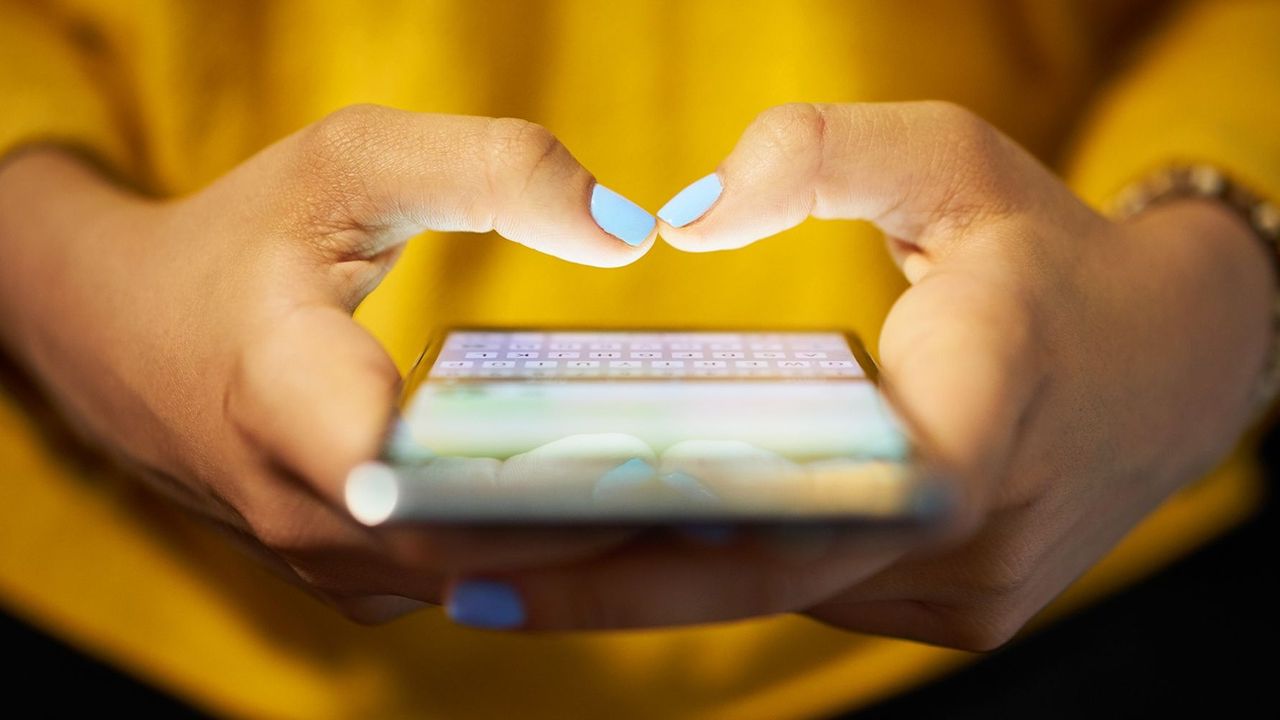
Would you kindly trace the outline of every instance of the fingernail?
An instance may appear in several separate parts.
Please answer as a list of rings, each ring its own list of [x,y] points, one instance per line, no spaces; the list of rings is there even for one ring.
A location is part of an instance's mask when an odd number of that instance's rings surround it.
[[[382,462],[365,462],[355,467],[349,472],[345,482],[344,497],[348,510],[352,516],[367,526],[377,526],[391,518],[400,502],[400,486],[399,479],[394,469]]]
[[[512,586],[504,582],[488,580],[471,580],[459,583],[453,589],[446,606],[446,613],[453,622],[472,627],[488,629],[513,629],[522,626],[525,621],[525,611],[522,599]]]
[[[679,228],[691,223],[706,213],[719,197],[722,191],[722,184],[717,174],[713,173],[694,182],[675,195],[658,212],[658,217],[671,226]]]
[[[654,476],[654,468],[645,459],[638,458],[632,458],[603,474],[599,479],[593,489],[592,494],[594,500],[602,500],[618,495],[626,494],[630,490],[644,484]]]
[[[656,223],[654,217],[633,202],[602,185],[597,184],[593,187],[590,203],[590,211],[597,224],[606,232],[633,246],[643,243],[652,231]]]
[[[685,499],[707,504],[719,504],[719,498],[701,482],[693,476],[682,471],[676,471],[662,475],[662,481],[668,486],[680,492]]]

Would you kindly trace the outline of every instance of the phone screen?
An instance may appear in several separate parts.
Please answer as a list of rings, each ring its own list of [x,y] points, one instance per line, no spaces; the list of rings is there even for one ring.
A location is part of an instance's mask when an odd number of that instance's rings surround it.
[[[904,423],[890,410],[877,386],[875,365],[851,334],[831,331],[801,332],[515,330],[458,329],[445,333],[423,358],[407,382],[404,408],[380,463],[360,468],[348,484],[348,503],[356,517],[374,525],[391,519],[457,521],[600,521],[778,520],[911,517],[927,511],[931,494]]]

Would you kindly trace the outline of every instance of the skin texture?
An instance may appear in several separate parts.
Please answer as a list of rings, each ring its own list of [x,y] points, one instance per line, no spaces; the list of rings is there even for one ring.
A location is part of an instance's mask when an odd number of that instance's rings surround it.
[[[620,531],[362,529],[338,506],[346,471],[377,453],[399,381],[385,354],[349,313],[386,272],[406,238],[425,229],[489,231],[571,261],[611,267],[639,259],[654,238],[633,249],[598,229],[586,211],[592,178],[545,130],[519,121],[420,115],[367,107],[349,109],[279,142],[192,197],[155,203],[125,194],[56,150],[29,152],[0,169],[0,327],[5,345],[41,382],[68,419],[102,445],[139,465],[162,492],[228,527],[285,572],[358,620],[380,620],[445,596],[459,579],[484,578],[509,582],[525,601],[527,629],[598,629],[710,622],[797,611],[840,627],[972,649],[1001,645],[1168,494],[1209,469],[1234,443],[1247,422],[1268,339],[1273,275],[1259,242],[1225,209],[1203,202],[1174,202],[1121,225],[1097,216],[1035,160],[976,116],[943,102],[874,105],[787,105],[762,112],[718,170],[724,192],[706,215],[679,229],[658,225],[664,241],[690,252],[731,250],[783,231],[810,217],[875,222],[912,284],[885,321],[880,348],[885,374],[954,474],[958,512],[945,532],[928,536],[825,531],[740,533],[727,543],[703,543],[674,533],[632,537]]]
[[[4,343],[84,435],[142,468],[157,489],[227,528],[284,573],[360,620],[379,620],[408,606],[398,596],[437,601],[443,573],[573,559],[620,541],[622,532],[505,534],[440,530],[372,532],[350,519],[340,504],[347,471],[377,454],[398,393],[399,375],[383,348],[350,318],[353,309],[387,272],[407,238],[426,230],[498,231],[508,238],[569,261],[607,267],[629,263],[645,253],[655,238],[633,248],[598,228],[587,210],[594,179],[548,131],[525,121],[415,114],[370,105],[346,108],[266,149],[194,196],[163,202],[147,201],[114,188],[67,154],[41,150],[18,156],[0,172],[0,236],[5,257],[0,304]]]

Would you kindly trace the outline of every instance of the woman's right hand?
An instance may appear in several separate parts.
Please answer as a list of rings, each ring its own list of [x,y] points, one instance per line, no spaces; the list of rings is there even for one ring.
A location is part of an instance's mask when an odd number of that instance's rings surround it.
[[[0,173],[0,338],[74,426],[108,450],[144,468],[167,495],[236,531],[286,572],[358,620],[382,620],[438,596],[443,576],[570,561],[624,540],[622,532],[545,531],[533,543],[527,530],[513,543],[506,533],[434,529],[368,530],[349,518],[340,502],[347,471],[378,453],[396,398],[400,377],[385,351],[350,315],[389,270],[409,237],[426,230],[489,231],[565,260],[603,267],[623,266],[644,254],[654,241],[652,217],[605,190],[548,131],[525,121],[419,114],[363,105],[340,111],[264,150],[206,188],[187,198],[157,203],[114,187],[69,153],[35,148],[10,159]]]

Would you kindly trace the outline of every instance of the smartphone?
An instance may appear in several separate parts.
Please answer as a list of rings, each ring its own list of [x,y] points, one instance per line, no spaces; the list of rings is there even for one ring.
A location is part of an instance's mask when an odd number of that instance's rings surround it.
[[[873,360],[855,334],[841,331],[636,330],[456,328],[437,332],[406,379],[400,412],[378,461],[353,470],[346,487],[347,508],[368,526],[396,522],[536,524],[934,522],[946,514],[946,486],[928,457],[922,437],[892,404]]]

